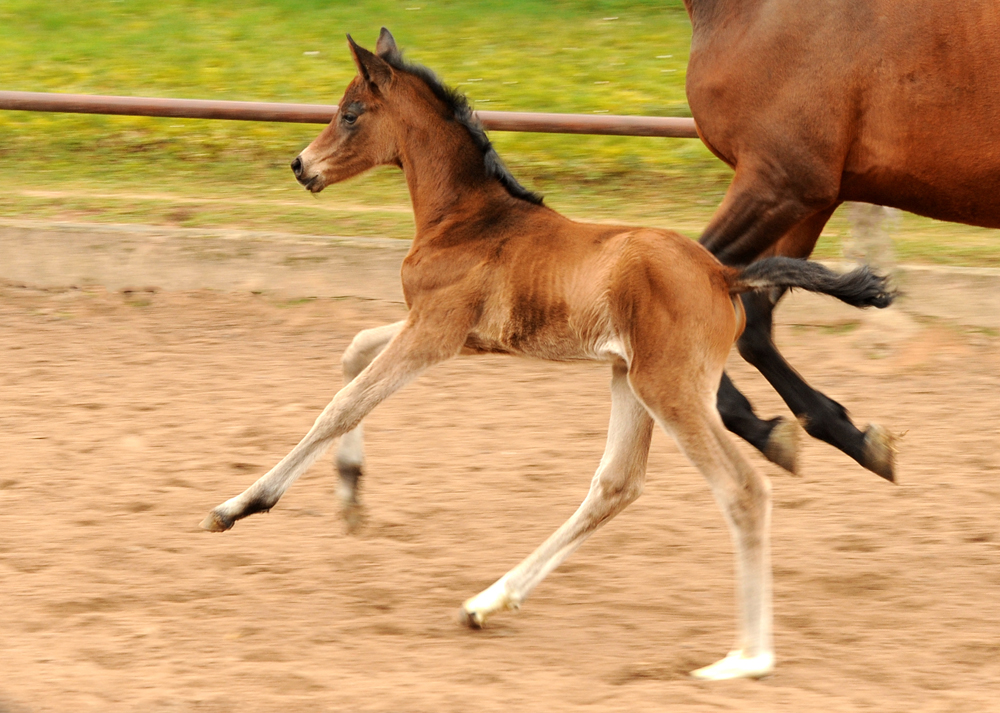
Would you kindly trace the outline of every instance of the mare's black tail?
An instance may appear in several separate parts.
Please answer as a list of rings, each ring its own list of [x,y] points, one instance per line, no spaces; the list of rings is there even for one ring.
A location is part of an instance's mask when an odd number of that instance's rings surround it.
[[[861,267],[844,274],[837,273],[818,263],[806,260],[783,257],[764,258],[736,271],[729,290],[733,294],[772,288],[800,288],[833,296],[850,305],[860,307],[874,306],[880,309],[889,306],[898,294],[889,284],[889,278],[877,275],[866,266]]]

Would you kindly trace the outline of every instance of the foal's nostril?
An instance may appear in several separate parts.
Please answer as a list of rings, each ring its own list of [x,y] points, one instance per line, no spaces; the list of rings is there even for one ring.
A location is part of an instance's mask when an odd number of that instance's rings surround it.
[[[300,158],[301,157],[297,157],[291,164],[291,168],[293,172],[296,177],[300,177],[302,170],[302,162]]]

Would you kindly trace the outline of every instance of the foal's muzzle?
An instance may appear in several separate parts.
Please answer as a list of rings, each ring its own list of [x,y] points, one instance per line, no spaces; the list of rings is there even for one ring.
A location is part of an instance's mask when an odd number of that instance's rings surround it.
[[[291,164],[291,168],[298,182],[311,192],[316,193],[323,189],[323,184],[318,174],[307,178],[305,168],[300,156],[295,158]]]

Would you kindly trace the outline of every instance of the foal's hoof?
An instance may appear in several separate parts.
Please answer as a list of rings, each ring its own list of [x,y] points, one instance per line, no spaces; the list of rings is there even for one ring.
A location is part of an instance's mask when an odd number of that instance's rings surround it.
[[[897,437],[884,428],[876,424],[870,424],[864,433],[863,456],[862,466],[891,482],[895,482],[895,456],[897,451],[896,444]]]
[[[691,677],[701,680],[727,680],[739,678],[760,678],[770,675],[774,669],[774,657],[772,653],[759,654],[755,656],[747,657],[740,651],[733,651],[720,661],[710,665],[691,672]]]
[[[347,534],[352,535],[356,534],[363,529],[367,521],[367,515],[365,507],[360,502],[356,502],[342,503],[341,513]]]
[[[459,622],[473,629],[479,629],[483,628],[488,617],[496,613],[504,611],[519,611],[521,600],[511,595],[507,589],[505,576],[478,594],[466,600],[461,607],[458,617]]]
[[[480,629],[484,628],[486,620],[482,613],[477,611],[468,610],[464,604],[458,612],[458,622],[472,629]]]
[[[802,429],[796,421],[779,418],[779,421],[772,430],[769,436],[763,452],[766,458],[794,475],[798,475],[797,458]]]
[[[221,532],[229,530],[233,527],[235,520],[223,516],[213,510],[209,514],[200,524],[201,529],[213,532]]]

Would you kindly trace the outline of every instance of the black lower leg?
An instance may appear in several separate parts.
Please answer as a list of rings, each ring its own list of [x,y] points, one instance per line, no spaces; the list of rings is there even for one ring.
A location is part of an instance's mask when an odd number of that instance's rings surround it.
[[[723,373],[717,397],[717,405],[725,427],[748,442],[763,453],[773,428],[781,421],[780,417],[768,420],[763,420],[756,415],[752,405],[733,383],[726,373]]]
[[[725,427],[748,442],[756,448],[769,460],[791,472],[797,472],[797,426],[781,417],[764,420],[758,417],[748,399],[737,388],[724,372],[718,393],[717,406]]]
[[[738,342],[739,353],[761,372],[803,424],[808,434],[834,446],[867,468],[892,481],[892,467],[880,457],[873,457],[865,432],[859,431],[851,421],[845,407],[809,386],[804,380],[784,359],[775,346],[771,336],[772,312],[777,299],[766,294],[748,293],[743,298],[747,314],[747,328]]]

